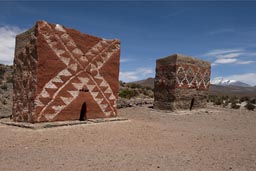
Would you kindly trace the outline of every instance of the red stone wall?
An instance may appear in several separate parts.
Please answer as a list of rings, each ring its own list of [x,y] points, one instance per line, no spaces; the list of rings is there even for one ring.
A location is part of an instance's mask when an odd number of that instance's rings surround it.
[[[178,88],[194,88],[200,90],[208,90],[210,85],[210,68],[208,67],[203,67],[194,65],[182,64],[177,64],[176,69],[176,82],[175,87]]]
[[[36,47],[38,59],[37,70],[37,85],[35,101],[35,111],[32,115],[34,122],[38,122],[64,120],[78,120],[79,118],[82,104],[86,101],[87,107],[87,118],[112,117],[117,115],[116,106],[119,81],[118,82],[119,72],[120,50],[120,40],[108,40],[80,33],[81,32],[56,24],[51,24],[41,21],[36,23],[37,35],[37,45]]]
[[[15,52],[14,65],[13,86],[14,90],[13,99],[13,121],[24,121],[33,122],[33,117],[35,109],[35,105],[34,100],[36,95],[37,81],[37,63],[36,34],[37,34],[34,27],[26,32],[16,37],[16,43]]]

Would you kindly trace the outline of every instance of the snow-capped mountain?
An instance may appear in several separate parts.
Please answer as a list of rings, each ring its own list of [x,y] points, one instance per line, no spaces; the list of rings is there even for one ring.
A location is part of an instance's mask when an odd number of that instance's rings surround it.
[[[251,87],[250,85],[236,80],[230,80],[218,79],[214,79],[216,80],[212,80],[211,83],[212,84],[224,86],[234,86],[247,87]]]

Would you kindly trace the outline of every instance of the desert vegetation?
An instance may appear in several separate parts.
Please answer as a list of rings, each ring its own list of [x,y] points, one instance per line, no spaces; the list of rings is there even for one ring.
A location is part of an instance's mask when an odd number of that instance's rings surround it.
[[[239,109],[243,107],[244,108],[250,110],[254,110],[256,105],[256,97],[250,97],[244,96],[240,97],[234,96],[227,96],[209,95],[208,98],[208,102],[214,103],[213,104],[213,105],[225,107],[227,108],[228,107],[234,109]]]
[[[149,87],[140,85],[141,84],[133,83],[126,83],[122,81],[120,81],[119,84],[119,89],[118,108],[130,107],[143,105],[144,104],[152,104],[153,102],[153,89]]]
[[[141,84],[131,83],[127,83],[120,81],[119,97],[123,98],[130,99],[134,97],[147,98],[153,98],[153,89],[149,87],[145,87],[140,85]]]

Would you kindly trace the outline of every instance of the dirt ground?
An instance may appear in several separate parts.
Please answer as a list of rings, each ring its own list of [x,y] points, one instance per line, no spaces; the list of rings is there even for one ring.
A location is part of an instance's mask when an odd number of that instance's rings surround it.
[[[64,170],[128,170],[132,171],[139,170],[173,170],[177,171],[182,170],[235,170],[239,171],[256,170],[256,112],[209,107],[208,109],[194,110],[193,112],[183,111],[172,113],[156,111],[145,106],[143,107],[137,107],[121,109],[119,111],[120,116],[127,117],[129,121],[59,127],[34,130],[0,124],[0,170],[5,171],[20,170],[18,171],[39,170],[53,171]]]

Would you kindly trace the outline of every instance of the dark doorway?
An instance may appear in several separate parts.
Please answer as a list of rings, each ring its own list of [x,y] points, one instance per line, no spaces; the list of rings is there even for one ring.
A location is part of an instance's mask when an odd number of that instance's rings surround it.
[[[190,106],[190,112],[192,110],[194,103],[194,98],[192,98]]]
[[[80,121],[84,121],[87,120],[87,115],[86,117],[87,108],[86,103],[85,101],[82,105],[80,113],[80,118],[79,119]]]

